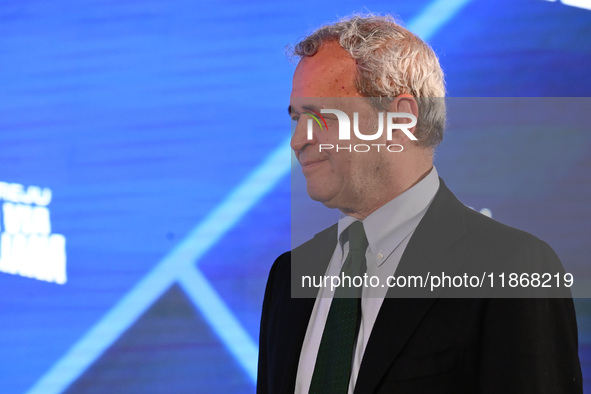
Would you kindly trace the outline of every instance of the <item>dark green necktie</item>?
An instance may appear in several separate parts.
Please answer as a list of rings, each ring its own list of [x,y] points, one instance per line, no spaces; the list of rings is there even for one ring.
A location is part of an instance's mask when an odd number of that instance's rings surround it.
[[[348,287],[340,287],[336,288],[323,333],[317,357],[309,393],[314,394],[346,394],[348,390],[354,347],[361,317],[361,294],[362,288]],[[368,243],[363,225],[360,221],[356,221],[347,228],[345,236],[349,238],[349,253],[343,265],[341,274],[352,278],[356,276],[363,276],[366,270],[366,263],[365,254]]]

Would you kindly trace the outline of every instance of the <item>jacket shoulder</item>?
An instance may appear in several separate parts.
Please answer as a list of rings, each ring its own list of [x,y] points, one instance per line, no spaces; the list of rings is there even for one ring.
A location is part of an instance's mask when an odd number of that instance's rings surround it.
[[[548,244],[529,232],[524,231],[505,224],[482,214],[464,205],[463,210],[463,214],[466,226],[466,238],[472,243],[477,244],[495,254],[512,253],[526,249],[533,248],[540,248],[555,254]]]

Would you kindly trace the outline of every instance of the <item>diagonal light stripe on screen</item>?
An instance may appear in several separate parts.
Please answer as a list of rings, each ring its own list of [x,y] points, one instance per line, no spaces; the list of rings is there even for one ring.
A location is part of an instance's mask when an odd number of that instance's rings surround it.
[[[93,327],[32,387],[28,393],[48,394],[62,392],[74,381],[110,346],[179,278],[181,273],[190,267],[226,234],[261,198],[267,194],[290,169],[290,152],[289,139],[284,142],[252,173],[212,212],[197,226],[161,261]],[[243,329],[235,319],[224,323],[233,325],[232,329],[237,332]],[[227,308],[220,299],[219,305]],[[212,317],[205,315],[207,321]],[[246,332],[242,337],[248,338]]]
[[[256,383],[257,373],[257,368],[258,348],[236,318],[198,268],[190,267],[187,271],[179,276],[179,282],[187,294],[193,301],[196,307],[208,321],[212,329],[219,337],[252,381]]]
[[[438,30],[456,15],[465,6],[472,0],[436,0],[431,3],[418,15],[409,23],[409,28],[416,34],[425,40],[429,40]]]
[[[285,141],[258,167],[212,212],[198,225],[162,260],[60,359],[36,383],[27,394],[44,394],[61,393],[83,373],[94,362],[177,280],[210,325],[253,382],[256,382],[257,349],[255,344],[212,286],[194,265],[219,240],[290,171],[289,141]],[[456,15],[470,0],[435,0],[409,23],[409,28],[426,41],[448,21]]]

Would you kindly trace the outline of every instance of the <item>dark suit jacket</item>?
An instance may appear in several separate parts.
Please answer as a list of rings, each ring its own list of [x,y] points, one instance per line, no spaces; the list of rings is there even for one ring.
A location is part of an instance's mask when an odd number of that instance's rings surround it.
[[[375,393],[582,393],[582,380],[578,354],[577,329],[573,304],[571,298],[447,298],[444,293],[431,298],[385,298],[372,331],[361,365],[355,390],[358,394]],[[485,267],[496,267],[498,272],[524,266],[535,270],[539,263],[561,266],[551,247],[530,234],[505,226],[474,211],[460,203],[441,180],[440,188],[427,212],[414,233],[401,259],[396,275],[407,274],[439,267],[447,273],[469,270],[477,262]],[[301,348],[314,302],[315,292],[308,298],[291,298],[291,260],[294,255],[294,277],[303,264],[307,274],[323,275],[336,245],[336,226],[332,226],[299,247],[279,257],[271,269],[264,299],[260,333],[260,348],[257,393],[293,393]]]

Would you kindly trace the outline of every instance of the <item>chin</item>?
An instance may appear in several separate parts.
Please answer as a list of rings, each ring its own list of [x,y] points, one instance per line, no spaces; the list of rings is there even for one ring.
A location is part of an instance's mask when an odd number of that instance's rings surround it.
[[[323,191],[314,190],[313,188],[308,188],[307,190],[309,197],[313,200],[321,203],[328,208],[337,208],[337,205],[335,203],[334,199],[334,195],[332,195]]]
[[[316,188],[312,186],[308,185],[307,188],[307,192],[309,196],[312,200],[320,202],[326,205],[327,201],[331,199],[328,193],[324,190],[319,190],[319,188]]]

